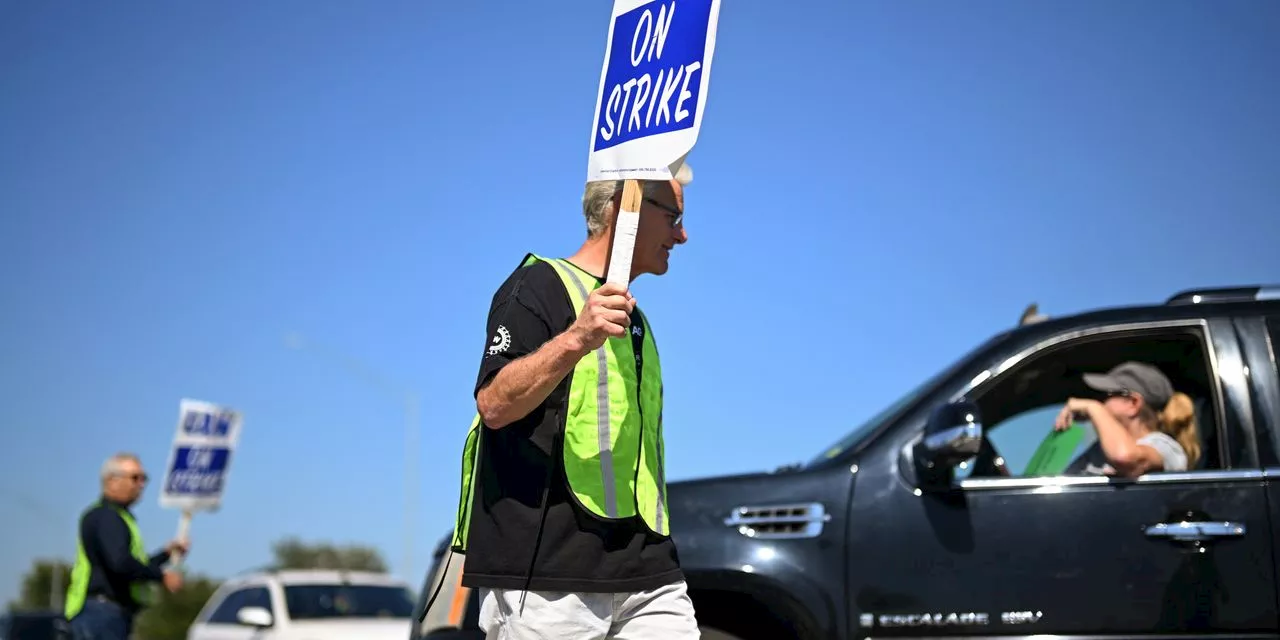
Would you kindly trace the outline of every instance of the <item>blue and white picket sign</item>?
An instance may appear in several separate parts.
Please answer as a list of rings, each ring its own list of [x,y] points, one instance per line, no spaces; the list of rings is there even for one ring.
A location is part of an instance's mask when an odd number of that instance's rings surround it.
[[[237,444],[242,422],[241,414],[231,409],[203,401],[184,399],[180,401],[180,415],[169,458],[167,462],[159,499],[162,507],[177,508],[187,512],[216,510],[220,507],[232,458]]]
[[[696,142],[705,110],[721,0],[615,0],[597,96],[588,163],[588,181],[621,179],[670,180]]]

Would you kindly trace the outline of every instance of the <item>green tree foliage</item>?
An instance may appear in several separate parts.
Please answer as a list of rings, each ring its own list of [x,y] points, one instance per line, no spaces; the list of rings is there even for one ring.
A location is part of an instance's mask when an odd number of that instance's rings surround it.
[[[291,537],[273,543],[272,550],[274,558],[273,569],[341,569],[380,572],[387,572],[387,565],[377,550],[370,547],[359,545],[338,546],[327,543],[305,543],[296,538]]]
[[[206,577],[188,574],[185,578],[184,586],[175,593],[170,593],[157,584],[157,600],[153,606],[143,611],[135,621],[135,636],[141,640],[185,640],[188,629],[202,608],[218,587],[219,583]]]
[[[61,561],[43,560],[36,560],[29,571],[23,578],[18,600],[9,603],[9,610],[34,610],[61,609],[70,577],[70,564]],[[58,580],[56,586],[55,576]]]

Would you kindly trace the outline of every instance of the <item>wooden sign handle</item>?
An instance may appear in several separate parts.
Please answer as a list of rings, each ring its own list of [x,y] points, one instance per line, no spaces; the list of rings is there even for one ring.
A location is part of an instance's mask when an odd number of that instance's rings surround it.
[[[619,210],[614,227],[609,257],[606,267],[607,272],[606,281],[628,287],[631,279],[631,272],[636,235],[638,230],[639,213],[642,197],[642,190],[638,180],[629,179],[625,181]]]
[[[187,540],[189,536],[189,532],[193,513],[189,510],[184,510],[180,517],[176,538],[179,540]],[[180,568],[184,558],[184,554],[177,552],[170,555],[170,565],[174,568]]]

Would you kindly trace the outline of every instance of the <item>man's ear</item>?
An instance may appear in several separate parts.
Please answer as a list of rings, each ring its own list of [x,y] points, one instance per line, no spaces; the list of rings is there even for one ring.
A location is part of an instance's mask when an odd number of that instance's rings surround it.
[[[610,214],[607,221],[609,227],[612,228],[616,227],[617,222],[621,209],[621,203],[623,190],[619,189],[613,196],[610,201],[612,205]]]

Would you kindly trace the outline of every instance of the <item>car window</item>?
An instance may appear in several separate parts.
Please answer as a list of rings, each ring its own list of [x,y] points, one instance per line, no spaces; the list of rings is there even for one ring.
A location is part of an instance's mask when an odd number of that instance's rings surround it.
[[[207,621],[210,624],[236,624],[236,612],[240,608],[239,604],[242,600],[243,595],[243,591],[235,591],[228,594],[217,607],[209,617]]]
[[[982,416],[986,440],[979,455],[957,467],[956,480],[967,478],[1074,475],[1108,467],[1093,425],[1080,420],[1064,434],[1053,431],[1054,421],[1069,397],[1098,398],[1099,394],[1082,383],[1083,372],[1103,372],[1124,361],[1133,360],[1156,365],[1169,377],[1176,391],[1188,394],[1195,408],[1196,428],[1183,448],[1194,459],[1189,471],[1222,469],[1217,444],[1216,380],[1210,368],[1203,335],[1190,328],[1159,333],[1090,338],[1031,355],[1017,367],[982,385],[974,394]]]
[[[1096,432],[1086,420],[1076,424],[1077,430],[1065,436],[1054,436],[1055,444],[1060,444],[1056,451],[1048,452],[1041,449],[1045,437],[1050,437],[1045,425],[1052,425],[1062,407],[1062,403],[1054,403],[1019,413],[1003,421],[998,429],[993,429],[987,436],[1002,458],[1001,462],[1012,476],[1032,475],[1037,469],[1027,469],[1033,458],[1039,468],[1053,468],[1053,461],[1046,459],[1047,455],[1075,460],[1089,450],[1097,440]],[[1042,439],[1035,436],[1043,434]]]
[[[341,584],[301,584],[285,586],[284,591],[285,604],[290,618],[294,620],[305,620],[339,618],[411,618],[414,608],[412,596],[408,589],[396,586]]]
[[[222,602],[208,619],[208,624],[239,624],[237,613],[240,609],[252,606],[261,607],[274,614],[271,603],[269,591],[264,587],[249,587],[232,592]]]
[[[257,588],[245,589],[243,599],[240,608],[249,607],[261,607],[274,614],[272,607],[270,592],[266,587],[255,587]]]

